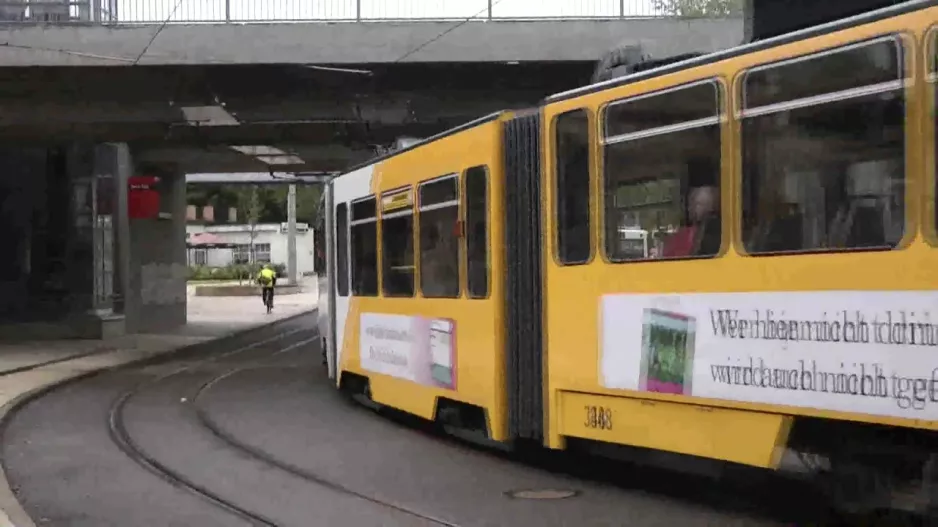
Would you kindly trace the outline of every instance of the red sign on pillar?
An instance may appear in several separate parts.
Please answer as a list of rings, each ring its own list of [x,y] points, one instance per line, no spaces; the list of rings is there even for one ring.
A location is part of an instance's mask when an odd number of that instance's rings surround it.
[[[152,176],[136,176],[129,178],[128,201],[128,214],[130,218],[137,219],[152,219],[158,217],[160,210],[160,198],[157,186],[160,178]]]

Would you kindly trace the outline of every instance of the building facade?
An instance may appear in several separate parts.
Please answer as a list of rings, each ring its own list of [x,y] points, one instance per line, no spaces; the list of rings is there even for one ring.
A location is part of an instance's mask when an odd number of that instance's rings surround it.
[[[193,246],[188,249],[188,262],[190,266],[224,267],[231,265],[257,263],[288,264],[288,245],[287,222],[276,224],[209,224],[205,225],[191,224],[187,225],[187,239],[196,234],[203,233],[211,233],[222,242],[234,246],[230,248],[218,248]],[[313,231],[307,223],[296,222],[297,277],[314,275],[314,240]]]

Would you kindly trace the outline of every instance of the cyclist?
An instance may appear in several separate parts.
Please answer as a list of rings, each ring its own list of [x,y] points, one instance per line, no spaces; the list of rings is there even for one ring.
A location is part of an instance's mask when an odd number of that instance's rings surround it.
[[[268,308],[268,311],[271,311],[273,307],[274,291],[277,275],[270,264],[265,264],[258,274],[257,279],[258,284],[262,286],[262,299],[264,303]]]

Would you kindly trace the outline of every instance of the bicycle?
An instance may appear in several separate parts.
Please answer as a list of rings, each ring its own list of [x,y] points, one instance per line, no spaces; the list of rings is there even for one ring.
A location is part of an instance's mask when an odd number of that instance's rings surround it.
[[[262,287],[262,291],[263,301],[267,309],[267,313],[270,314],[273,308],[273,287]]]

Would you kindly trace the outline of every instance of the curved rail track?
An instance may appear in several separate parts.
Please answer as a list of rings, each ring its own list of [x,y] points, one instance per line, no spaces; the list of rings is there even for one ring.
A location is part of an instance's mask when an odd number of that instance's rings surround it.
[[[95,454],[109,453],[103,472],[114,471],[117,484],[145,485],[160,496],[173,496],[186,511],[201,510],[228,526],[235,521],[261,526],[308,524],[273,504],[280,492],[292,492],[297,514],[318,513],[315,505],[295,496],[318,494],[321,503],[340,502],[377,513],[375,524],[388,525],[382,518],[399,517],[397,524],[448,526],[490,524],[495,514],[485,514],[479,507],[502,508],[508,513],[494,524],[531,524],[558,513],[569,522],[581,518],[583,525],[612,524],[662,525],[659,515],[687,525],[712,525],[714,516],[720,525],[780,525],[776,513],[747,504],[745,485],[716,485],[661,474],[659,470],[602,461],[551,455],[549,460],[467,449],[441,439],[432,427],[416,426],[406,418],[398,430],[391,421],[402,421],[392,413],[383,419],[366,410],[350,414],[335,405],[342,399],[325,380],[305,382],[319,358],[292,355],[319,340],[315,330],[304,321],[299,325],[280,324],[205,349],[213,355],[183,353],[127,369],[126,373],[75,388],[84,397],[58,412],[61,417],[94,400],[94,418],[81,417],[84,445],[96,440]],[[562,481],[585,492],[567,505],[515,506],[502,501],[515,484],[555,485]],[[395,454],[411,467],[412,481],[400,480],[401,463],[376,464],[382,453],[362,449],[370,437],[397,443]],[[299,454],[352,433],[365,441],[345,450],[332,450],[313,461]],[[238,462],[224,475],[246,476],[252,483],[228,486],[213,479],[219,466]],[[449,496],[430,504],[413,496],[432,491],[436,478]],[[265,477],[250,472],[254,467],[279,486],[252,497],[247,493]],[[111,507],[122,498],[105,490],[103,503],[121,515],[134,504]],[[52,404],[36,405],[42,409],[30,423],[49,423]],[[32,480],[30,495],[37,496],[46,486],[41,475]],[[788,502],[782,508],[800,507],[777,489],[775,502]],[[336,454],[353,456],[353,463],[322,461]],[[84,447],[74,450],[54,457],[73,459]],[[752,519],[739,524],[731,517],[739,515]],[[70,433],[76,431],[50,425],[48,429]],[[356,521],[344,518],[335,525],[353,525]],[[40,448],[31,448],[32,456],[45,454]],[[32,471],[25,456],[19,466]],[[560,477],[536,475],[534,471],[553,473]],[[29,438],[42,439],[42,432],[32,432]],[[63,391],[60,397],[67,401],[73,392]],[[161,479],[140,473],[136,465]],[[356,477],[345,472],[365,469]],[[90,510],[81,506],[66,513]],[[270,430],[279,439],[269,442]],[[172,430],[168,440],[159,435]],[[190,450],[184,456],[173,449]],[[61,523],[72,525],[68,515]]]

